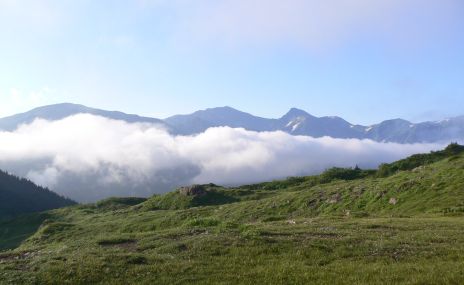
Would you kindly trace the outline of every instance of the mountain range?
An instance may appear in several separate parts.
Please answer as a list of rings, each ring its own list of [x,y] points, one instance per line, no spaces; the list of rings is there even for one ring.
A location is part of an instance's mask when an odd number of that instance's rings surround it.
[[[0,119],[0,130],[12,131],[21,125],[29,123],[38,118],[49,120],[57,120],[80,113],[92,114],[112,119],[121,120],[132,123],[139,122],[157,124],[167,129],[171,134],[180,135],[191,135],[204,132],[207,128],[225,126],[236,128],[243,128],[247,130],[260,132],[269,131],[283,131],[292,135],[300,135],[316,137],[322,137],[326,136],[338,138],[370,139],[379,142],[412,143],[425,143],[459,141],[464,140],[464,115],[439,121],[433,121],[414,123],[401,119],[388,120],[369,126],[353,124],[339,117],[333,116],[317,117],[297,108],[292,108],[281,118],[273,119],[258,117],[226,106],[202,110],[186,115],[177,115],[164,119],[160,119],[129,114],[117,111],[109,111],[91,108],[82,105],[67,103],[58,104],[40,107],[24,113],[18,114]]]

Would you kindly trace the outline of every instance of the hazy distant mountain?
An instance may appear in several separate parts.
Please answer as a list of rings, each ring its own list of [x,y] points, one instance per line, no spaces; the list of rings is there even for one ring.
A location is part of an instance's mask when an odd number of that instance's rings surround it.
[[[76,204],[74,201],[64,198],[45,188],[36,185],[28,180],[14,176],[0,170],[0,218],[8,217],[20,214],[43,211]]]
[[[336,138],[346,138],[369,139],[382,142],[413,143],[464,140],[464,116],[433,122],[427,122],[415,124],[405,120],[399,119],[389,120],[370,126],[354,125],[339,117],[334,116],[326,117],[315,117],[304,111],[293,107],[289,112],[279,119],[268,119],[254,116],[234,109],[230,107],[222,107],[198,111],[189,115],[176,115],[165,120],[177,133],[188,135],[199,133],[211,127],[224,126],[239,127],[254,131],[284,131],[293,135],[305,135],[315,137],[329,136]]]
[[[161,120],[148,117],[142,117],[137,115],[127,114],[117,111],[109,111],[91,108],[82,105],[67,103],[61,103],[63,104],[58,104],[39,107],[27,112],[18,114],[0,119],[0,130],[12,131],[22,124],[26,124],[30,123],[35,119],[40,118],[50,120],[58,120],[81,113],[96,115],[117,120],[121,120],[132,123],[133,122],[139,122],[154,123],[166,126],[166,124]]]
[[[195,112],[189,115],[175,115],[164,120],[180,134],[184,134],[188,135],[202,132],[211,127],[227,126],[235,128],[243,128],[254,131],[269,131],[276,130],[277,120],[273,119],[267,119],[254,116],[244,112],[239,111],[230,107],[218,107]]]
[[[229,107],[221,107],[202,110],[186,115],[176,115],[163,120],[135,115],[131,115],[120,112],[95,109],[80,105],[65,103],[37,108],[28,112],[0,119],[0,130],[10,131],[23,124],[32,122],[36,118],[42,118],[50,120],[58,120],[79,113],[86,113],[129,122],[143,122],[160,124],[167,128],[172,134],[189,135],[200,133],[212,127],[227,126],[235,128],[242,128],[253,131],[283,131],[293,135],[304,135],[316,137],[330,136],[336,138],[346,138],[369,139],[381,142],[389,142],[406,143],[464,141],[464,116],[452,118],[440,121],[419,123],[415,124],[402,119],[389,120],[370,126],[354,125],[339,117],[316,117],[300,109],[292,108],[289,112],[279,119],[271,119],[258,117]]]
[[[230,107],[219,107],[195,112],[189,115],[177,115],[164,120],[170,125],[179,133],[188,135],[202,132],[211,127],[226,126],[243,128],[254,131],[284,131],[294,135],[310,135],[315,137],[330,136],[343,138],[354,137],[361,137],[362,131],[356,128],[351,128],[349,123],[342,119],[337,117],[326,117],[318,118],[313,116],[302,110],[293,108],[280,119],[268,119],[254,116],[247,113],[236,110]]]
[[[464,116],[461,116],[433,122],[427,122],[416,124],[410,124],[410,130],[407,137],[403,141],[409,143],[425,141],[434,141],[438,139],[453,139],[462,140],[464,137]]]
[[[279,125],[278,129],[282,130],[294,135],[307,135],[315,137],[319,137],[328,136],[338,138],[362,138],[362,126],[353,126],[349,123],[341,118],[337,117],[320,117],[320,118],[313,116],[302,110],[293,108],[285,115],[279,119]]]
[[[388,120],[378,124],[366,128],[366,132],[365,137],[376,141],[407,143],[431,142],[444,141],[460,141],[464,139],[464,116],[447,119],[440,121],[419,123],[415,124],[402,119]]]

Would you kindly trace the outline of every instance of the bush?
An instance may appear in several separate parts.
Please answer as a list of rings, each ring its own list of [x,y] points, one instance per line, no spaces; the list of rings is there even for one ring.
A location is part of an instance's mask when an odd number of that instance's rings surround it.
[[[218,219],[208,218],[197,218],[187,221],[186,225],[192,227],[214,227],[220,224],[220,221],[216,220]]]
[[[372,174],[372,171],[366,170],[362,170],[357,166],[354,168],[343,168],[335,167],[328,169],[321,174],[320,177],[320,183],[327,183],[331,182],[335,180],[353,180],[357,179],[364,178]]]
[[[420,166],[431,164],[433,163],[449,157],[454,157],[459,155],[464,152],[464,146],[460,145],[456,143],[449,144],[444,150],[433,152],[426,154],[419,154],[413,155],[405,159],[389,164],[381,164],[377,172],[377,177],[386,177],[394,174],[399,171],[412,170]]]

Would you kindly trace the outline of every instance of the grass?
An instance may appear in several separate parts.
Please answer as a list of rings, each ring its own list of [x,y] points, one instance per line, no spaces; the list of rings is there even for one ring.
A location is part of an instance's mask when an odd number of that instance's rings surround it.
[[[248,284],[256,282],[263,284],[344,284],[348,283],[367,284],[389,284],[398,283],[421,284],[460,284],[464,277],[464,238],[462,231],[464,219],[452,217],[408,218],[304,218],[287,221],[228,224],[213,222],[193,222],[158,230],[150,230],[148,219],[161,219],[163,214],[154,212],[143,216],[129,218],[121,229],[114,225],[118,222],[102,221],[87,227],[80,223],[68,229],[67,237],[50,240],[38,234],[12,254],[20,258],[3,258],[0,265],[3,282],[50,284],[183,284],[187,283],[208,284]],[[87,231],[101,234],[94,236],[88,235]],[[96,227],[105,229],[104,236]]]
[[[73,206],[0,223],[0,243],[5,250],[0,253],[0,284],[311,284],[464,284],[464,278],[464,155],[453,153],[438,160],[427,158],[422,165],[383,177],[371,172],[363,172],[360,178],[353,177],[353,171],[331,170],[337,179],[328,178],[315,184],[317,177],[303,177],[230,189],[212,185],[205,186],[206,194],[199,196],[184,196],[177,191],[147,199],[110,199],[96,204]]]
[[[0,221],[0,251],[17,247],[26,239],[37,231],[40,226],[47,218],[47,214],[29,214],[12,220],[8,220]]]

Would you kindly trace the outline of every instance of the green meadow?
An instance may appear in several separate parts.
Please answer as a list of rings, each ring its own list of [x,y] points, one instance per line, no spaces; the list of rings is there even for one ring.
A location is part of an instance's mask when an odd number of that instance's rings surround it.
[[[464,284],[464,155],[460,146],[452,144],[444,151],[414,156],[396,163],[383,165],[376,171],[333,168],[318,176],[301,177],[233,188],[226,188],[212,184],[198,186],[199,191],[191,193],[182,189],[149,198],[112,198],[93,204],[72,206],[55,210],[0,220],[0,284]]]

